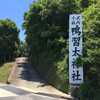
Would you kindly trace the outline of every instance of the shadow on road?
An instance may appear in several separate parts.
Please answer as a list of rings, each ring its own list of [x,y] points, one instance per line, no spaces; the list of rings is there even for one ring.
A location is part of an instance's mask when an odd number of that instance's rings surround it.
[[[45,81],[43,79],[42,81],[40,77],[34,69],[32,65],[28,62],[26,62],[22,61],[22,62],[19,63],[21,64],[17,64],[17,69],[19,72],[18,78],[22,79],[23,80],[34,82],[38,82],[43,84],[44,86],[47,85]]]
[[[70,99],[69,95],[65,94],[51,86],[39,76],[39,75],[35,70],[33,66],[28,62],[22,58],[18,58],[16,62],[15,63],[14,71],[13,72],[11,76],[13,76],[15,77],[10,79],[14,80],[10,83],[17,85],[15,86],[20,86],[28,88],[35,92],[35,94],[43,96],[46,96],[56,98],[59,100],[58,98],[64,99],[67,100],[73,100],[71,99]]]

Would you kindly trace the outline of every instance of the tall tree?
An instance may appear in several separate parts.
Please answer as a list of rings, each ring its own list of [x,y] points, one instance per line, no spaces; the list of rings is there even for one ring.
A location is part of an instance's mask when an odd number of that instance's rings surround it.
[[[3,58],[9,59],[10,55],[12,57],[16,55],[17,45],[18,47],[19,42],[18,33],[19,35],[19,30],[14,22],[9,19],[4,19],[6,20],[0,20],[0,45],[1,43],[0,48],[0,56],[1,60]]]
[[[28,12],[26,14],[25,12],[24,21],[24,25],[23,25],[26,31],[26,40],[30,49],[30,56],[33,63],[35,67],[41,74],[44,77],[52,84],[56,86],[58,88],[64,90],[62,91],[67,91],[67,85],[63,85],[67,83],[68,75],[67,77],[68,70],[67,72],[68,66],[66,66],[66,63],[68,56],[66,56],[68,48],[67,41],[68,37],[68,33],[69,13],[78,13],[79,11],[79,2],[78,4],[77,0],[38,0],[38,1],[32,4]],[[57,84],[60,82],[62,82],[61,84]]]
[[[85,81],[86,82],[82,85],[81,90],[81,94],[82,94],[81,96],[82,100],[99,100],[100,96],[100,66],[99,68],[100,64],[100,27],[99,29],[100,25],[100,12],[99,14],[100,10],[100,1],[97,1],[99,2],[88,7],[88,9],[87,9],[83,12],[84,18],[84,55],[83,59],[84,65]]]

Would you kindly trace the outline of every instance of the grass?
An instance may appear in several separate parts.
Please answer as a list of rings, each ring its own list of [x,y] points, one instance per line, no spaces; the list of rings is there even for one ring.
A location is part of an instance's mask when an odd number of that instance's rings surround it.
[[[2,83],[6,83],[12,68],[14,63],[12,62],[8,63],[6,63],[2,65],[0,65],[0,82]]]

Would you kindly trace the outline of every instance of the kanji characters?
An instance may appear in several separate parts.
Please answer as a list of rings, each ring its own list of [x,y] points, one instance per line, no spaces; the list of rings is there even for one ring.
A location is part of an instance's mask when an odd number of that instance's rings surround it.
[[[80,80],[81,80],[81,79],[80,75],[79,70],[74,70],[72,74],[72,77],[73,81]]]
[[[80,56],[80,48],[79,50],[76,46],[75,49],[72,51],[73,53],[72,57],[73,56]]]
[[[80,28],[77,24],[75,28],[72,28],[72,35],[76,34],[80,35],[81,33]]]
[[[83,82],[83,69],[78,67],[77,66],[76,61],[78,57],[82,55],[82,19],[81,15],[79,15],[73,14],[75,15],[71,15],[70,24],[70,29],[69,33],[70,31],[69,38],[70,38],[69,45],[69,58],[70,56],[69,64],[70,66],[68,67],[70,67],[69,69],[70,73],[69,71],[70,79],[70,83],[75,84],[79,84]]]
[[[72,37],[73,46],[79,46],[80,42],[80,37]]]
[[[72,66],[74,69],[76,66],[76,61],[77,60],[73,59],[71,67]]]

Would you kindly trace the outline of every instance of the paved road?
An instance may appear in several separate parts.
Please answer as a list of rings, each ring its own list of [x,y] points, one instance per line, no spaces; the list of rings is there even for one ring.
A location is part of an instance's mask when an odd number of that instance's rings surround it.
[[[17,87],[13,85],[3,85],[1,86],[0,87],[0,92],[2,92],[2,95],[0,95],[0,100],[24,100],[22,99],[27,100],[70,100],[72,99],[61,97],[59,97],[51,95],[47,94],[49,95],[40,93],[35,93],[28,91],[25,90],[20,88],[21,87]]]
[[[43,80],[41,79],[33,68],[33,66],[31,66],[27,60],[28,59],[24,57],[20,58],[17,58],[14,66],[8,81],[10,82],[10,83],[22,88],[23,89],[27,91],[33,92],[35,94],[29,94],[25,96],[27,97],[21,96],[17,97],[17,99],[15,99],[15,96],[14,98],[13,96],[14,99],[11,99],[12,97],[10,98],[10,97],[6,100],[21,100],[20,99],[21,97],[21,99],[22,100],[22,98],[26,98],[23,100],[70,100],[67,98],[71,98],[70,97],[69,95],[65,94],[60,91],[49,85]],[[21,91],[20,90],[16,90],[15,88],[15,91],[17,95],[21,94]],[[14,89],[12,89],[11,87],[8,89],[14,93]],[[28,98],[30,99],[25,99]],[[2,99],[5,100],[7,99]]]

